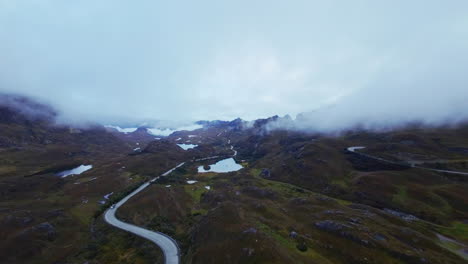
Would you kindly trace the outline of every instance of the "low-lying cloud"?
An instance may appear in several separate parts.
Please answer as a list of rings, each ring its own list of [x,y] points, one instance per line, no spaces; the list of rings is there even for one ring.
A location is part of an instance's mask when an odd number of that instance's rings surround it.
[[[308,113],[297,119],[300,128],[331,131],[357,125],[368,127],[387,127],[417,120],[430,124],[463,120],[468,117],[468,78],[466,72],[468,68],[468,3],[464,1],[395,1],[387,2],[365,1],[328,1],[320,3],[313,1],[274,3],[270,1],[242,1],[216,3],[211,1],[173,1],[166,3],[151,1],[84,1],[72,2],[52,0],[32,1],[0,0],[0,92],[20,93],[48,102],[59,109],[61,121],[94,121],[114,124],[145,120],[163,120],[252,119],[276,115]]]

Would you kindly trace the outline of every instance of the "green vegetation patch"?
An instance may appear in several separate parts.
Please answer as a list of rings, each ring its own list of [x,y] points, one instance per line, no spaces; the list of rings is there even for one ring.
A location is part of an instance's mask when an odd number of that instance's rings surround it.
[[[201,197],[201,196],[207,191],[202,184],[198,183],[197,184],[187,185],[184,186],[185,192],[191,196],[195,203],[200,203]]]
[[[262,170],[258,168],[251,168],[249,171],[249,172],[252,176],[257,177],[259,176]]]
[[[307,257],[311,259],[320,261],[319,263],[331,264],[331,262],[316,251],[309,247],[307,247],[306,243],[302,240],[298,241],[288,236],[287,232],[277,231],[273,229],[268,225],[261,222],[257,222],[257,226],[259,230],[275,240],[282,246],[285,247],[294,252]]]
[[[462,244],[454,240],[444,238],[440,238],[440,240],[439,245],[448,250],[458,255],[463,258],[463,259],[468,260],[468,255],[464,250],[465,246]]]
[[[296,249],[296,245],[292,239],[289,239],[286,235],[286,237],[279,232],[276,231],[271,228],[267,225],[261,222],[257,222],[257,226],[259,230],[271,237],[273,238],[283,246],[293,249]]]
[[[70,212],[74,217],[78,219],[80,223],[84,225],[88,225],[91,221],[93,216],[98,208],[97,200],[90,200],[86,202],[88,203],[83,203],[71,208]]]
[[[107,233],[106,237],[99,240],[91,242],[87,247],[87,249],[83,257],[86,259],[96,260],[100,263],[107,263],[140,264],[153,263],[157,260],[161,261],[162,254],[161,254],[160,250],[143,239],[128,233],[113,230],[112,232]]]
[[[192,216],[193,216],[196,217],[194,216],[206,215],[208,212],[208,210],[201,208],[199,209],[192,209],[191,214],[192,212]]]
[[[468,242],[468,224],[458,221],[454,221],[456,222],[453,222],[451,227],[440,227],[438,230],[440,233],[457,239],[466,242]]]
[[[407,188],[406,186],[398,186],[397,189],[397,193],[393,195],[392,202],[396,203],[400,205],[404,205],[408,199]]]
[[[348,206],[352,204],[353,203],[347,200],[337,199],[335,199],[337,203],[343,206]]]
[[[344,179],[335,179],[331,181],[331,184],[339,186],[345,189],[348,188],[349,185],[348,184]]]

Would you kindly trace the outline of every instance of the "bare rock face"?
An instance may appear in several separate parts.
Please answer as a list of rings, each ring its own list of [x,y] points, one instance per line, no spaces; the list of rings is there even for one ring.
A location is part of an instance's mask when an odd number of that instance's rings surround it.
[[[243,253],[247,255],[249,257],[253,255],[255,251],[255,249],[251,248],[242,248]]]
[[[54,226],[48,222],[44,222],[33,227],[34,230],[39,232],[43,234],[47,237],[48,240],[54,240],[56,236],[56,230]]]
[[[371,245],[367,239],[352,231],[356,227],[350,227],[352,226],[346,224],[331,220],[323,220],[325,221],[320,221],[315,223],[315,226],[319,229],[333,234],[353,241],[361,244],[367,246]]]
[[[52,241],[56,238],[57,233],[55,228],[51,223],[47,222],[42,222],[44,223],[41,223],[26,229],[22,231],[19,235],[19,237],[29,238],[34,237],[47,240]]]
[[[315,223],[315,226],[320,229],[326,231],[333,232],[340,231],[350,226],[347,226],[341,223],[335,221],[329,220],[323,220],[325,221],[320,221]]]
[[[269,169],[265,168],[263,168],[260,174],[260,177],[266,178],[270,178],[271,177],[271,173]]]
[[[291,231],[289,235],[289,237],[294,238],[296,238],[298,235],[298,233],[294,231]]]
[[[253,234],[257,233],[257,229],[252,227],[250,228],[249,228],[242,232],[245,234],[252,233]]]

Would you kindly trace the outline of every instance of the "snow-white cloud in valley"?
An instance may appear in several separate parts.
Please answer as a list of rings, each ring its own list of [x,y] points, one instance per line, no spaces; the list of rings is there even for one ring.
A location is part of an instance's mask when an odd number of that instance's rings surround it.
[[[151,1],[85,0],[81,1],[37,0],[22,1],[0,0],[0,92],[25,94],[50,103],[60,110],[62,119],[70,121],[91,120],[107,124],[143,120],[173,120],[232,119],[238,117],[246,119],[307,112],[303,126],[324,129],[343,128],[357,123],[384,125],[419,119],[431,123],[449,120],[455,121],[468,118],[468,21],[466,1],[374,1],[368,0],[346,1]]]
[[[138,127],[124,128],[122,128],[118,126],[109,125],[105,125],[106,128],[114,129],[118,131],[119,132],[126,134],[134,132],[138,129]]]
[[[168,136],[173,133],[177,131],[191,131],[199,129],[203,127],[202,125],[196,124],[193,124],[189,125],[181,126],[174,128],[149,128],[147,129],[148,133],[149,133],[156,136]]]

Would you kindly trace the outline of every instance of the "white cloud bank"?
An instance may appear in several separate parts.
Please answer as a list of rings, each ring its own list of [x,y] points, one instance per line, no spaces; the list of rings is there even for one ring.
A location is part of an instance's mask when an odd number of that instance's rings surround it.
[[[254,118],[314,111],[303,125],[325,130],[363,124],[391,125],[416,119],[431,123],[468,118],[468,47],[468,1],[449,1],[296,1],[292,2],[250,1],[221,2],[205,1],[172,1],[168,3],[147,0],[135,2],[109,0],[97,1],[86,0],[76,2],[52,0],[32,1],[0,0],[0,91],[21,93],[48,101],[62,111],[62,119],[73,121],[88,120],[109,123],[149,119],[180,120]]]

